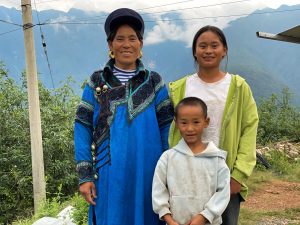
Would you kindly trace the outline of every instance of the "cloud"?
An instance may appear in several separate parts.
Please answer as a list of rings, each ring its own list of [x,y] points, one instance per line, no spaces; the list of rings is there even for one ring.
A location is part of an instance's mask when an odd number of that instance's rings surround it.
[[[176,21],[164,16],[164,15],[157,16],[156,12],[151,12],[154,14],[149,14],[156,21],[156,25],[146,33],[145,41],[145,45],[150,45],[172,40],[172,41],[177,40],[183,41],[187,44],[187,48],[191,46],[194,35],[200,28],[206,25],[213,25],[223,29],[229,26],[230,21],[247,16],[257,10],[268,7],[275,8],[279,6],[284,2],[284,4],[295,4],[296,1],[282,1],[274,0],[272,5],[269,1],[245,1],[241,2],[235,1],[230,2],[230,1],[225,2],[217,1],[213,1],[198,3],[200,2],[189,2],[189,4],[182,4],[177,7],[177,11],[173,12],[171,7],[164,7],[164,11],[171,11],[168,15],[171,13],[176,13],[181,22]]]
[[[182,32],[183,27],[177,25],[173,22],[167,20],[169,19],[165,17],[166,21],[159,20],[155,26],[149,31],[148,30],[144,43],[145,41],[145,45],[157,44],[163,42],[167,40],[182,40],[183,35]]]
[[[222,0],[200,1],[184,1],[180,2],[172,0],[149,1],[139,0],[132,1],[130,0],[115,0],[111,1],[103,0],[86,0],[82,1],[74,0],[50,0],[52,1],[44,0],[36,0],[36,4],[39,10],[56,9],[56,10],[67,11],[72,8],[76,8],[89,11],[106,12],[110,12],[117,8],[123,7],[127,7],[138,10],[147,8],[147,11],[160,10],[178,9],[184,7],[192,7],[202,5],[206,5],[221,4],[235,1],[231,0]],[[277,8],[281,5],[293,5],[300,4],[300,0],[257,0],[253,1],[249,0],[240,1],[235,4],[230,4],[232,9],[236,8],[245,8],[251,5],[256,9],[261,9],[261,7],[266,7]],[[20,8],[20,1],[2,0],[0,4],[7,7],[13,7]],[[226,6],[226,4],[222,5],[220,7]],[[237,7],[237,3],[239,6]]]
[[[60,31],[61,30],[65,32],[69,32],[69,29],[64,25],[59,23],[62,22],[74,19],[75,18],[64,16],[60,16],[54,19],[51,19],[49,22],[51,27],[53,27],[53,28],[56,33]]]
[[[74,0],[54,0],[50,1],[44,0],[36,0],[37,10],[55,9],[66,12],[72,8],[77,8],[86,11],[101,12],[108,13],[120,7],[128,7],[137,10],[142,14],[147,13],[148,17],[152,18],[155,24],[151,28],[147,22],[144,45],[152,45],[172,40],[177,40],[185,42],[189,48],[196,31],[203,26],[208,24],[217,26],[223,29],[227,27],[231,21],[244,16],[258,10],[268,7],[275,9],[282,5],[293,5],[300,4],[300,0],[252,0],[242,0],[238,1],[232,0],[188,1],[177,2],[173,0],[148,1],[140,0],[133,1],[129,0],[108,1],[106,0],[86,0],[82,1]],[[9,7],[16,7],[20,8],[20,2],[8,0],[3,0],[0,4]],[[61,29],[68,33],[67,27],[60,24],[52,25],[57,31]],[[58,22],[64,18],[61,17],[53,20]],[[176,19],[181,19],[180,21],[173,18],[174,13]]]

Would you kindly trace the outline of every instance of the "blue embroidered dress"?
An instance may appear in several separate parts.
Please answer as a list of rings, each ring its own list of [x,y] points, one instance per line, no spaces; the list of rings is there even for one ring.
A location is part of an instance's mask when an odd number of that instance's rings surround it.
[[[152,182],[155,166],[162,152],[168,148],[168,133],[170,124],[173,118],[173,110],[166,87],[163,83],[160,75],[155,72],[146,70],[140,60],[137,60],[137,74],[124,85],[112,74],[114,60],[110,60],[103,70],[94,72],[85,87],[80,105],[77,110],[74,129],[75,149],[75,155],[80,184],[89,181],[94,181],[97,192],[96,206],[90,206],[89,213],[89,224],[102,225],[154,225],[163,224],[153,212],[151,197]]]

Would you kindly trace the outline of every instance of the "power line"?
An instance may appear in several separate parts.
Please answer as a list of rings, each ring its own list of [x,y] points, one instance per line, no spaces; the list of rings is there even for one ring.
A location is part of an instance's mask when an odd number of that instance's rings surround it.
[[[0,33],[0,36],[13,32],[17,31],[23,28],[16,28],[18,29],[11,30],[6,32]]]
[[[12,22],[0,19],[0,22],[7,23],[8,24],[17,26],[22,27],[22,25],[21,24],[17,24]]]
[[[47,1],[42,1],[34,3],[36,4],[42,4],[52,2],[59,1],[63,1],[61,0],[49,0]]]
[[[135,11],[140,11],[142,10],[155,8],[171,5],[175,5],[188,2],[194,1],[196,0],[187,0],[185,1],[175,2],[167,4],[162,5],[158,5],[150,7],[138,9]],[[105,16],[95,16],[91,17],[84,17],[81,19],[71,20],[74,21],[83,21],[90,20],[92,18],[101,18],[99,19],[103,18],[103,19],[107,17]],[[50,1],[44,1],[46,2],[59,1],[61,0],[48,0]],[[44,3],[43,1],[42,3]]]
[[[194,1],[196,0],[184,0],[186,1],[182,1],[171,3],[166,4],[162,5],[159,5],[145,8],[139,9],[137,10],[142,10],[154,8],[166,6],[171,5],[179,4],[189,2]],[[40,1],[35,3],[38,4],[42,4],[51,2],[60,1],[65,1],[63,0],[47,0],[45,1]]]
[[[180,18],[176,19],[161,19],[149,21],[144,21],[146,24],[147,22],[150,23],[160,21],[178,21],[195,20],[220,18],[233,17],[247,16],[256,15],[267,14],[280,13],[287,12],[300,11],[300,9],[293,9],[289,10],[283,10],[275,11],[261,12],[257,12],[240,14],[222,15],[216,16],[212,16],[193,18],[188,18],[184,19]],[[103,22],[74,22],[63,21],[59,22],[50,22],[39,24],[36,25],[50,25],[54,24],[73,25],[100,25],[105,23]]]
[[[50,75],[53,88],[54,89],[55,89],[52,73],[51,67],[49,62],[49,58],[47,52],[46,43],[43,32],[40,24],[39,26],[40,34],[41,34],[42,44],[45,56],[46,56],[47,63]],[[35,0],[34,1],[35,9],[38,21],[39,25],[40,23],[40,20],[38,11],[37,9]]]
[[[159,5],[150,7],[139,9],[136,11],[140,11],[153,8],[162,7],[166,6],[179,4],[188,2],[192,1],[196,1],[194,0],[185,0],[187,1],[182,1],[178,2],[170,3],[162,5]]]
[[[170,12],[188,10],[193,9],[204,8],[217,6],[231,4],[239,3],[249,1],[253,1],[251,0],[239,0],[237,1],[233,1],[229,2],[221,3],[206,5],[195,7],[182,8],[178,9],[170,10],[161,11],[157,12],[141,13],[141,15],[154,14],[166,13]],[[62,21],[61,22],[79,22],[93,20],[104,19],[107,17],[105,16],[96,16],[92,17],[88,17],[79,19],[72,20],[68,20]],[[155,7],[151,7],[149,8],[160,7],[158,6],[153,6]],[[169,5],[171,4],[166,4]],[[186,2],[185,0],[184,2]],[[162,6],[164,6],[163,4]],[[148,7],[147,9],[149,9]],[[137,11],[139,11],[138,9]],[[73,23],[69,23],[71,24]],[[97,18],[99,19],[96,19]]]
[[[170,12],[186,10],[202,8],[212,7],[217,6],[231,4],[244,2],[248,1],[252,1],[250,0],[237,0],[239,1],[234,1],[230,2],[220,3],[208,5],[193,7],[177,9],[161,11],[157,12],[154,12],[144,13],[140,15],[155,14],[166,13]]]
[[[229,2],[221,3],[206,5],[195,7],[184,8],[178,9],[161,11],[157,12],[145,13],[141,13],[141,15],[153,14],[166,13],[176,11],[181,11],[185,10],[201,8],[212,7],[221,5],[232,4],[248,1],[252,1],[250,0],[239,0],[237,1],[233,1]],[[87,21],[94,20],[102,19],[106,19],[106,16],[94,16],[92,17],[85,17],[73,20],[69,20],[59,21],[62,22],[72,22],[69,24],[77,24],[77,22]],[[143,9],[147,9],[161,7],[169,5],[175,5],[181,3],[189,2],[190,1],[195,1],[193,0],[186,0],[188,1],[184,1],[172,3],[161,5],[145,8]],[[137,11],[144,10],[142,9],[138,9]],[[46,20],[49,21],[50,19]],[[92,22],[91,24],[93,24]]]
[[[291,10],[282,10],[278,11],[262,12],[257,12],[241,14],[224,15],[216,16],[211,16],[196,18],[178,19],[164,19],[153,21],[144,21],[147,22],[166,21],[170,21],[187,20],[192,20],[211,19],[218,18],[235,17],[245,16],[258,15],[265,14],[280,13],[285,12],[300,11],[300,9],[293,9]]]

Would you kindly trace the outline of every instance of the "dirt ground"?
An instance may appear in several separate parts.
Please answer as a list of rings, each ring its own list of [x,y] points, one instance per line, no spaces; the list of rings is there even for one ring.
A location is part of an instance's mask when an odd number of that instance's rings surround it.
[[[300,183],[283,181],[279,180],[272,180],[271,182],[267,183],[261,187],[249,196],[248,195],[247,201],[243,203],[241,207],[244,208],[255,211],[273,211],[271,212],[281,211],[285,209],[300,208]],[[266,218],[261,221],[258,225],[286,225],[291,223],[294,224],[300,224],[300,215],[296,220],[280,219],[273,217]]]
[[[300,183],[290,182],[278,180],[274,180],[268,183],[263,186],[258,190],[247,198],[247,201],[242,204],[245,208],[257,210],[272,211],[280,211],[284,209],[293,208],[300,208]]]

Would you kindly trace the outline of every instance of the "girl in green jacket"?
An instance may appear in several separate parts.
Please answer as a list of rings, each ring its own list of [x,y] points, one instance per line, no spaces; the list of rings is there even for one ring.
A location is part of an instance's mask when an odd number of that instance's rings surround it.
[[[228,45],[224,33],[219,28],[212,26],[204,26],[195,35],[192,46],[193,56],[199,70],[194,74],[188,75],[176,81],[169,84],[170,96],[175,107],[182,98],[193,96],[204,100],[208,107],[208,115],[210,118],[210,125],[205,131],[202,137],[204,141],[212,141],[220,148],[227,151],[227,164],[231,172],[231,180],[230,184],[231,194],[231,198],[228,206],[222,216],[223,221],[222,225],[237,225],[240,206],[240,202],[245,200],[247,193],[247,187],[244,183],[251,174],[256,162],[256,138],[258,122],[258,117],[256,105],[250,88],[244,79],[237,75],[233,75],[226,72],[221,71],[220,66],[222,60],[227,57]],[[177,144],[180,139],[180,133],[173,123],[170,130],[169,141],[171,147]]]

